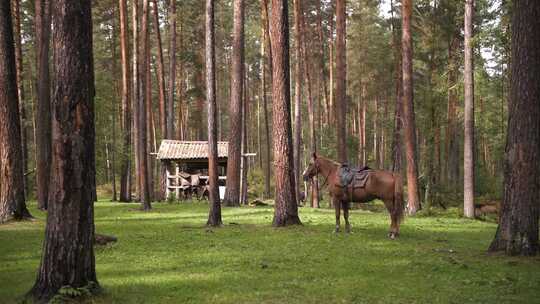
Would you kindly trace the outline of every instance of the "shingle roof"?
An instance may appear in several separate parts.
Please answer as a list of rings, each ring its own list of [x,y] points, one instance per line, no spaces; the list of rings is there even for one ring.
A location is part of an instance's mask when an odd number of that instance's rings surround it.
[[[162,140],[159,150],[157,154],[157,159],[169,159],[173,160],[186,159],[206,159],[207,157],[208,145],[207,141],[189,141],[167,140]],[[218,142],[218,158],[227,158],[228,154],[228,142]]]

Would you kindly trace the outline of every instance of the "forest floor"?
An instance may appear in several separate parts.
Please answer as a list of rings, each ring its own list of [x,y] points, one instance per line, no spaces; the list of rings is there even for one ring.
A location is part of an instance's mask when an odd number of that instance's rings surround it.
[[[95,208],[96,233],[117,235],[119,242],[95,248],[97,274],[103,293],[87,302],[92,303],[540,303],[540,258],[523,258],[486,255],[486,250],[496,230],[496,223],[460,218],[455,210],[433,216],[419,216],[406,219],[402,226],[400,239],[393,241],[387,239],[388,214],[354,209],[351,214],[354,234],[334,233],[334,210],[301,208],[300,213],[304,226],[284,228],[271,228],[272,207],[223,208],[224,227],[212,230],[205,227],[208,209],[205,203],[154,204],[151,212],[137,211],[138,205],[99,201]],[[32,202],[30,208],[37,221],[0,225],[0,303],[15,303],[32,287],[40,260],[46,215],[38,210]]]

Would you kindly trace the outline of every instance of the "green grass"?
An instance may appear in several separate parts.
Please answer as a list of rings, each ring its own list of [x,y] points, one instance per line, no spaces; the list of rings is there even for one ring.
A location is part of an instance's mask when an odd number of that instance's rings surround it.
[[[354,234],[333,234],[334,216],[332,210],[301,208],[302,227],[271,228],[272,208],[223,208],[224,227],[210,230],[206,228],[207,206],[201,203],[155,204],[152,212],[136,211],[138,205],[97,202],[96,207],[96,232],[115,235],[120,240],[115,244],[95,249],[98,280],[104,290],[103,294],[91,300],[95,303],[540,303],[540,258],[513,258],[486,255],[486,249],[496,229],[495,223],[466,220],[448,213],[432,217],[407,218],[402,227],[400,240],[387,240],[388,216],[384,213],[353,210],[351,216]],[[31,211],[38,221],[6,224],[0,227],[0,303],[14,303],[32,286],[39,263],[44,232],[44,214],[31,205]]]

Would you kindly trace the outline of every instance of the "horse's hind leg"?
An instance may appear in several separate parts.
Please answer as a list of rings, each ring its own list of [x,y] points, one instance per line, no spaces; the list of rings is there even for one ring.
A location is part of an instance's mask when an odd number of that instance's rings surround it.
[[[393,214],[392,210],[393,206],[393,202],[391,201],[385,200],[384,202],[387,209],[390,215],[391,221],[390,229],[388,235],[389,239],[394,239],[398,237],[399,233],[399,218],[395,215]]]
[[[344,216],[345,221],[346,225],[346,233],[350,233],[351,231],[351,227],[349,221],[349,203],[345,201],[342,201],[342,205]]]
[[[340,230],[340,213],[341,201],[335,198],[332,198],[335,210],[335,214],[336,222],[335,231],[333,232],[338,233]]]

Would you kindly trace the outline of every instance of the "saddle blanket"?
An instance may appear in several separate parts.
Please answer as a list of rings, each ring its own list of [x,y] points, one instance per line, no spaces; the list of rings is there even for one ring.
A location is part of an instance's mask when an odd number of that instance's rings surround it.
[[[364,188],[372,170],[366,166],[360,168],[350,167],[347,165],[342,165],[338,171],[339,179],[339,184],[338,186],[342,187],[346,187],[351,186],[354,188]]]

